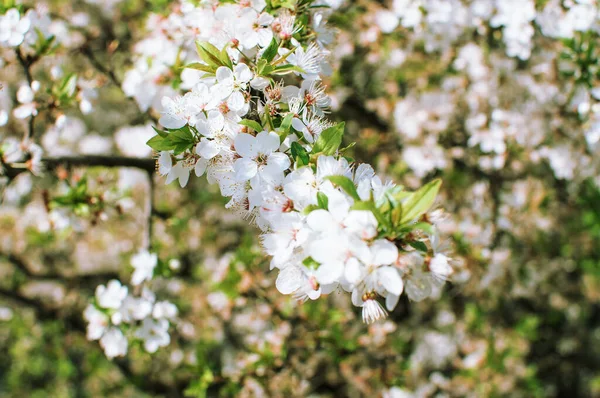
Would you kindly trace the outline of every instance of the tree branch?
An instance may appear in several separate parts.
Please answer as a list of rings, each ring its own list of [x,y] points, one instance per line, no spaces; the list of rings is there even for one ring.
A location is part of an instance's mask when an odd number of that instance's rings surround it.
[[[15,50],[17,59],[22,67],[25,75],[29,86],[31,87],[33,82],[33,77],[31,71],[31,67],[36,60],[35,58],[28,57],[24,57],[19,46]],[[33,113],[29,118],[28,123],[28,128],[26,132],[25,141],[30,138],[34,138],[35,116]]]
[[[29,278],[36,280],[47,280],[51,279],[58,280],[62,280],[66,282],[76,282],[81,283],[98,279],[108,280],[111,279],[118,279],[119,277],[118,273],[109,271],[102,272],[98,273],[76,274],[71,275],[53,272],[47,273],[43,273],[33,272],[23,259],[11,253],[0,252],[0,258],[4,258]]]
[[[60,166],[91,167],[107,167],[111,168],[120,167],[127,167],[136,168],[147,171],[149,173],[153,173],[155,169],[155,163],[154,159],[116,156],[92,155],[82,155],[80,156],[48,157],[41,160],[44,165],[46,170],[54,170]],[[12,179],[22,172],[26,171],[26,169],[13,167],[9,165],[5,165],[5,175]]]

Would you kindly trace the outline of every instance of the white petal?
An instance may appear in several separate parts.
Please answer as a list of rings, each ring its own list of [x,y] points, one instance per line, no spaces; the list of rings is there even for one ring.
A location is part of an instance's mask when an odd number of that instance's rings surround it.
[[[251,87],[257,90],[263,90],[267,87],[269,86],[270,82],[269,80],[265,78],[260,76],[255,76],[250,83]]]
[[[178,129],[186,125],[186,121],[178,117],[169,114],[165,114],[160,117],[159,122],[161,125],[168,129]]]
[[[203,138],[196,148],[196,153],[205,159],[211,159],[218,155],[220,151],[219,145],[214,141],[208,140]]]
[[[344,266],[342,262],[331,262],[333,263],[322,264],[315,272],[315,276],[318,282],[322,284],[328,284],[332,283],[337,282],[342,275],[344,270]]]
[[[234,163],[234,167],[235,177],[237,181],[246,181],[252,178],[257,174],[258,168],[256,163],[250,159],[244,158],[240,158]]]
[[[172,168],[172,160],[171,156],[169,152],[163,151],[160,155],[158,160],[159,168],[159,174],[164,175],[168,173],[169,173]]]
[[[291,166],[291,162],[289,158],[286,154],[279,152],[275,152],[270,155],[267,161],[267,165],[283,171],[287,170]]]
[[[233,78],[233,71],[227,67],[224,66],[220,66],[216,71],[216,78],[219,83],[226,82],[231,79]]]
[[[227,106],[233,111],[239,111],[244,107],[245,103],[244,97],[242,93],[239,91],[234,91],[229,97],[227,101]]]
[[[270,154],[278,149],[280,145],[280,137],[274,132],[270,132],[264,131],[257,134],[256,139],[257,144],[259,147],[259,152],[265,154]]]
[[[352,291],[351,300],[354,306],[361,307],[364,303],[364,301],[362,299],[362,293],[359,289],[355,289]]]
[[[182,165],[181,169],[178,170],[178,174],[179,184],[181,188],[184,188],[187,184],[189,180],[190,172],[189,174],[189,169],[185,168],[184,169]]]
[[[332,215],[326,210],[322,209],[318,209],[311,212],[307,217],[307,223],[310,228],[316,231],[321,231],[329,229],[334,222]]]
[[[390,293],[398,296],[402,293],[403,289],[403,282],[398,272],[395,268],[391,267],[383,267],[377,270],[379,280],[385,289]]]
[[[240,155],[245,158],[253,158],[258,155],[256,142],[256,138],[249,134],[244,133],[240,133],[235,137],[234,144],[235,149],[238,153]]]
[[[345,271],[345,277],[348,282],[352,284],[356,284],[360,280],[361,276],[361,266],[356,258],[351,258],[346,262]]]
[[[290,294],[294,292],[299,289],[303,281],[303,274],[300,268],[292,265],[285,268],[281,270],[277,278],[276,283],[276,287],[279,292],[283,294]]]
[[[388,311],[393,311],[395,308],[399,300],[399,296],[391,294],[387,294],[389,295],[386,298],[386,307]]]
[[[236,64],[234,72],[237,81],[245,83],[250,81],[252,79],[253,75],[249,68],[246,64],[241,63],[237,65]]]
[[[372,244],[371,249],[373,256],[373,265],[387,265],[395,263],[398,257],[398,249],[392,242],[385,240],[381,239],[376,241]]]
[[[195,167],[195,173],[197,177],[198,177],[202,176],[205,172],[208,164],[208,161],[204,159],[199,159],[196,164]]]

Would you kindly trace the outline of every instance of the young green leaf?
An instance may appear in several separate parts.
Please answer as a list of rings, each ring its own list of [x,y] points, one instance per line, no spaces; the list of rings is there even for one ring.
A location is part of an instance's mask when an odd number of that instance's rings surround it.
[[[358,194],[356,187],[353,181],[346,176],[338,175],[332,175],[325,178],[341,188],[356,201],[360,201],[361,199]]]
[[[199,62],[195,62],[185,66],[185,68],[193,69],[202,71],[208,73],[212,73],[214,74],[216,70],[217,69],[213,66],[206,65]]]
[[[169,140],[165,138],[160,136],[161,135],[157,135],[152,138],[146,142],[146,146],[147,145],[156,151],[160,152],[161,151],[166,151],[174,149],[174,145],[168,141]]]
[[[277,53],[279,46],[279,45],[274,37],[272,39],[269,45],[265,50],[263,53],[261,58],[265,60],[270,63],[274,58],[277,54]]]
[[[313,146],[311,154],[321,153],[325,155],[334,155],[338,149],[341,144],[345,126],[344,121],[323,131]]]
[[[223,63],[223,65],[228,67],[233,70],[233,64],[227,52],[227,46],[224,46],[221,51],[219,57],[219,58]]]
[[[414,192],[407,197],[402,204],[403,214],[400,223],[403,224],[415,220],[428,211],[433,204],[441,186],[441,179],[437,179],[430,182],[415,192]]]
[[[291,152],[292,156],[295,161],[297,166],[299,167],[304,166],[309,164],[309,156],[306,150],[302,145],[297,142],[292,142],[291,147]]]
[[[221,54],[219,50],[215,46],[208,42],[205,41],[201,42],[196,42],[196,48],[199,56],[204,62],[210,66],[217,68],[220,66],[228,65],[221,60]]]
[[[239,122],[239,124],[250,128],[257,132],[260,132],[264,130],[262,126],[257,122],[253,120],[247,119],[243,119],[243,120]]]
[[[289,64],[277,66],[273,69],[272,73],[280,75],[283,75],[288,74],[294,72],[300,73],[304,73],[303,69],[297,66]]]
[[[422,252],[427,253],[428,251],[428,249],[426,245],[421,241],[411,241],[413,242],[409,242],[409,245],[418,250]]]
[[[364,210],[371,211],[377,220],[380,228],[384,231],[389,231],[391,227],[388,219],[378,209],[373,202],[369,201],[358,201],[360,202],[355,202],[351,209],[354,210]]]
[[[287,114],[281,123],[280,127],[285,133],[289,132],[292,122],[293,119],[295,115],[291,112]]]
[[[302,213],[305,215],[307,215],[311,213],[311,212],[320,208],[319,206],[313,204],[309,204],[311,205],[306,206],[303,211]]]
[[[328,197],[324,194],[325,193],[319,192],[317,194],[317,200],[319,208],[323,209],[328,210]]]

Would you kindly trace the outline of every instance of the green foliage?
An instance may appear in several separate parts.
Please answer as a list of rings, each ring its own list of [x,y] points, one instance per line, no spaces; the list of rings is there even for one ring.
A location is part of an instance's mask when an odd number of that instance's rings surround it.
[[[244,126],[248,127],[257,132],[261,132],[263,131],[263,127],[257,122],[253,120],[247,119],[243,119],[243,120],[239,122],[239,124]]]
[[[310,155],[334,155],[337,151],[342,142],[342,138],[344,133],[345,123],[341,122],[334,126],[324,130],[318,138],[314,144]]]
[[[429,210],[433,204],[436,198],[442,183],[441,179],[436,179],[425,185],[415,192],[405,197],[402,203],[402,216],[399,221],[401,225],[419,218]]]
[[[354,183],[352,180],[345,176],[338,175],[330,176],[326,177],[326,179],[332,182],[335,186],[339,186],[341,188],[356,201],[360,201],[361,200],[359,196]]]
[[[297,142],[292,142],[291,147],[291,153],[292,157],[295,161],[296,167],[300,167],[308,165],[310,160],[308,153],[304,147]]]
[[[51,92],[56,102],[57,106],[66,106],[70,105],[74,101],[77,90],[77,74],[71,73],[65,76],[58,84],[52,87]]]
[[[270,43],[269,45],[264,51],[262,55],[261,59],[264,59],[267,63],[271,63],[277,54],[279,48],[279,44],[277,42],[275,38],[273,38]]]
[[[577,32],[574,38],[562,40],[565,48],[560,55],[561,60],[568,61],[572,64],[569,68],[562,68],[561,72],[565,77],[574,78],[577,83],[584,84],[588,87],[593,88],[600,79],[600,47],[598,44],[600,41],[600,36],[597,32],[591,31],[585,32]]]
[[[181,128],[163,131],[153,128],[158,134],[145,143],[147,145],[156,151],[166,151],[173,150],[175,155],[177,155],[191,149],[198,142],[197,135],[193,129],[194,128],[187,125]]]

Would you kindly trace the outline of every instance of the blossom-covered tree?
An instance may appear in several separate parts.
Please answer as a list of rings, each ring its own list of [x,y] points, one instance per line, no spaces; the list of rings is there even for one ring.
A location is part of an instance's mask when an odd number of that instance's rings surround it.
[[[593,395],[598,392],[597,364],[584,349],[594,341],[598,254],[598,150],[600,12],[596,1],[404,0],[397,1],[251,0],[48,1],[44,4],[6,0],[0,4],[0,162],[1,212],[0,269],[6,276],[0,286],[0,318],[9,333],[0,334],[0,349],[9,352],[10,370],[2,379],[17,396],[29,395],[37,386],[17,382],[28,375],[19,365],[35,358],[34,377],[53,374],[57,385],[40,384],[53,395],[110,395],[130,392],[166,396],[392,396]],[[41,335],[73,342],[73,348],[45,341]],[[120,370],[118,378],[93,372],[116,367]],[[33,339],[48,350],[22,350]],[[572,378],[569,366],[581,366],[587,370]],[[562,363],[556,378],[553,360]]]

